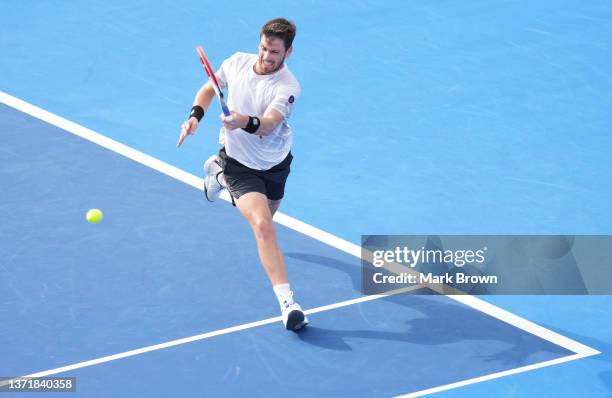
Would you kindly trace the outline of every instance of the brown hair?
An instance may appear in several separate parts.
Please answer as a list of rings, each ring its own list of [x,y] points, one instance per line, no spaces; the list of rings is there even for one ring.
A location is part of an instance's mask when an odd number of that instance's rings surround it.
[[[284,18],[276,18],[265,23],[262,28],[260,34],[260,38],[263,34],[267,38],[278,38],[283,40],[286,51],[292,45],[294,38],[296,34],[296,28],[295,24],[288,20]]]

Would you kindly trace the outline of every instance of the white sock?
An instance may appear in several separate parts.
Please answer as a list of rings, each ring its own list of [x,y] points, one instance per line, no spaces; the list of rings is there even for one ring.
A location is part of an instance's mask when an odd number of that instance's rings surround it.
[[[288,283],[284,284],[278,284],[273,286],[273,289],[276,295],[278,301],[281,306],[282,306],[284,302],[292,298],[293,293],[292,292]]]

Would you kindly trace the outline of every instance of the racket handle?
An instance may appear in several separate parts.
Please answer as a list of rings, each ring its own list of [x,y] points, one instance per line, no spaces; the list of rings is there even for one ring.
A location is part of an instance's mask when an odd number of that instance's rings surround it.
[[[222,105],[224,106],[221,106],[222,111],[223,109],[223,115],[224,113],[225,117],[231,117],[232,115],[228,108],[227,109],[227,105]]]
[[[225,116],[227,121],[232,121],[232,118],[231,113],[226,105],[223,105],[222,108],[222,110]]]

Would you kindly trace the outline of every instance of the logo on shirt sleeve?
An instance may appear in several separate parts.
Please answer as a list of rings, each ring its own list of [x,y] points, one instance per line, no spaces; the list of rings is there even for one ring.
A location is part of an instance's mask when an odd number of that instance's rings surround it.
[[[294,102],[295,99],[293,95],[291,95],[288,100],[288,101],[290,104]]]

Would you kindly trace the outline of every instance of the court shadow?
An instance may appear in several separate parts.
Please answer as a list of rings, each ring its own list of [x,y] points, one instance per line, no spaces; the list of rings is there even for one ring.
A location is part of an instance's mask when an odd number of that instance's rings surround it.
[[[307,343],[328,349],[347,351],[351,350],[351,345],[365,339],[385,340],[422,345],[444,345],[469,341],[499,342],[500,351],[473,357],[488,362],[496,362],[506,365],[519,366],[531,363],[530,358],[536,353],[545,353],[551,357],[559,357],[572,354],[568,350],[519,329],[470,307],[436,294],[420,295],[408,293],[384,297],[378,300],[393,304],[394,308],[385,309],[384,311],[393,311],[395,319],[399,318],[397,330],[390,330],[388,325],[380,323],[386,330],[358,329],[354,330],[328,329],[312,326],[299,334],[299,338]],[[302,253],[287,253],[286,256],[319,266],[323,266],[343,271],[350,275],[354,290],[360,291],[360,270],[358,266],[322,256]],[[405,308],[406,320],[402,322],[401,308]],[[371,325],[378,321],[374,312],[372,321],[367,323]],[[371,303],[362,303],[363,307]]]
[[[404,341],[409,342],[409,336],[403,333],[399,332],[369,331],[365,330],[351,330],[329,329],[318,327],[309,326],[298,333],[299,338],[303,341],[322,348],[343,351],[352,351],[352,347],[348,344],[347,340],[354,339],[374,339],[381,340]]]
[[[317,265],[321,265],[336,270],[344,272],[350,276],[353,288],[356,291],[361,291],[360,259],[355,259],[355,263],[350,263],[319,255],[304,253],[289,252],[283,254],[288,257],[301,261]]]

